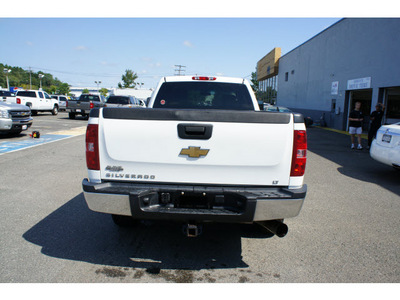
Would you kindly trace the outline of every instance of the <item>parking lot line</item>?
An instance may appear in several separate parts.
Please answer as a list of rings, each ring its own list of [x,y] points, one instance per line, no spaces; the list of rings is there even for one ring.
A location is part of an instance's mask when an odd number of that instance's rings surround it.
[[[21,150],[30,148],[49,143],[69,138],[85,134],[86,127],[78,127],[80,128],[75,128],[68,130],[55,132],[39,136],[41,138],[34,138],[21,141],[6,142],[0,143],[0,155]]]
[[[75,136],[82,135],[86,133],[86,126],[84,126],[82,127],[73,128],[71,129],[62,131],[52,132],[48,134],[61,135],[70,135]]]

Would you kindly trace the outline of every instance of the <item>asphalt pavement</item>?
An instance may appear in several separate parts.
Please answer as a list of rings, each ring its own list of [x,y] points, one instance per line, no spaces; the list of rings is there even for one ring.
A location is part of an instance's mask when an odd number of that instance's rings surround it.
[[[400,172],[373,160],[367,151],[350,150],[350,136],[314,127],[308,129],[308,158],[305,181],[308,186],[307,197],[299,216],[284,221],[289,227],[289,234],[283,238],[268,235],[251,225],[205,224],[203,234],[197,238],[187,238],[181,232],[180,224],[164,222],[143,222],[134,228],[122,229],[114,225],[109,215],[89,211],[82,193],[81,182],[86,174],[83,134],[51,143],[0,155],[0,230],[0,282],[46,282],[81,282],[184,283],[375,283],[398,283],[400,279]],[[84,122],[76,119],[71,127],[81,127]]]

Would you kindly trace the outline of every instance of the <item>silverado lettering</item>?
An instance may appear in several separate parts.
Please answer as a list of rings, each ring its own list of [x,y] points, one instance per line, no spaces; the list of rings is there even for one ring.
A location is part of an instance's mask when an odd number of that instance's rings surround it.
[[[155,175],[140,175],[132,174],[114,173],[106,173],[106,175],[104,175],[108,178],[118,178],[135,179],[145,179],[145,180],[149,179],[153,180],[155,179]]]

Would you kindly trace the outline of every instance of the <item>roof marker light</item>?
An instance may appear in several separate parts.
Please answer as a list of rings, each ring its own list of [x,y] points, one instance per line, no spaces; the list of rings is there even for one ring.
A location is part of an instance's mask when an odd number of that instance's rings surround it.
[[[207,80],[211,81],[216,80],[216,77],[212,77],[198,76],[194,76],[193,75],[192,80],[198,80],[207,81]]]

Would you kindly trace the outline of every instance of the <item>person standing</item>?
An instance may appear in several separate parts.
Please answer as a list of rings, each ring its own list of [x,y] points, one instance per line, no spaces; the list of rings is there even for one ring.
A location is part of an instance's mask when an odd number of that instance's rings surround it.
[[[370,118],[371,122],[370,127],[368,134],[368,148],[366,149],[369,149],[372,143],[372,140],[375,138],[376,134],[382,123],[383,113],[384,115],[383,108],[383,107],[381,103],[377,103],[376,107],[375,105],[376,110],[375,111],[371,113]]]
[[[362,113],[360,109],[361,107],[361,102],[356,102],[355,105],[355,109],[350,113],[349,118],[349,132],[351,136],[351,149],[355,149],[355,136],[357,133],[358,143],[357,150],[362,150],[363,148],[361,144],[362,124],[364,118]]]

